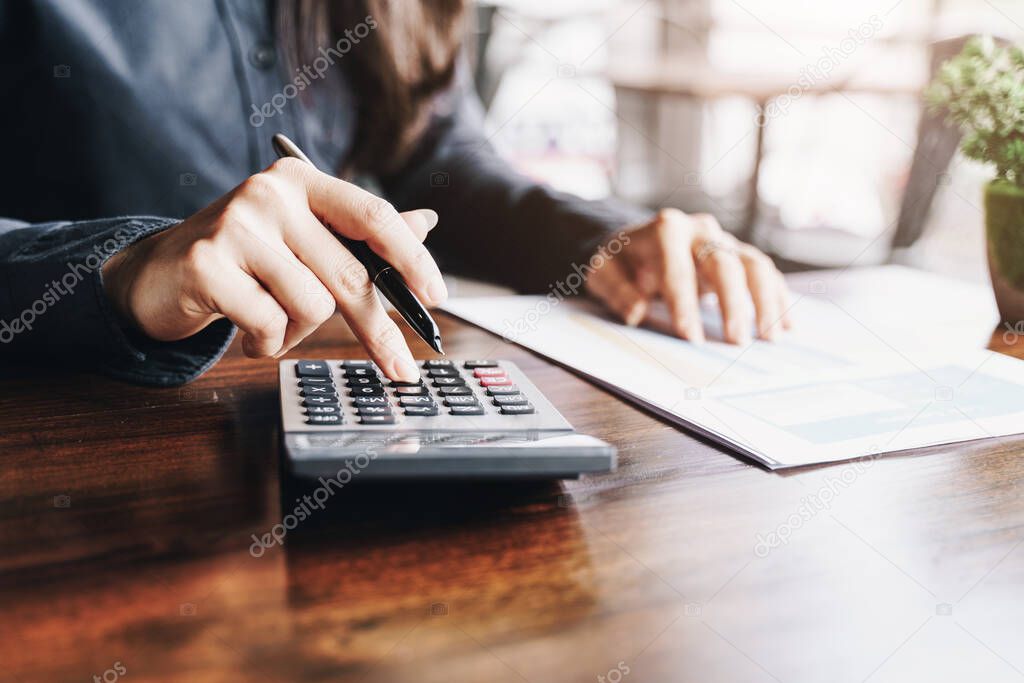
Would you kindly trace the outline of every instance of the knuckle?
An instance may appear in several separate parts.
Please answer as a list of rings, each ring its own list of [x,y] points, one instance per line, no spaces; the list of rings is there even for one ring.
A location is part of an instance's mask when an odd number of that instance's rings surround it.
[[[371,197],[364,202],[361,209],[362,217],[369,228],[374,232],[379,232],[386,229],[392,217],[395,213],[393,206],[387,201],[379,197]]]
[[[350,299],[364,299],[373,294],[373,284],[365,267],[359,263],[354,261],[339,268],[337,276],[337,282],[344,296]]]
[[[251,175],[242,183],[240,188],[243,195],[257,200],[277,197],[280,193],[281,189],[281,185],[272,173],[262,172]]]
[[[659,209],[656,218],[656,222],[671,222],[682,223],[685,221],[686,215],[684,212],[676,208],[670,207]]]
[[[724,233],[717,219],[713,215],[701,213],[692,215],[691,218],[694,224],[703,235],[713,235],[716,239],[721,237]]]
[[[370,343],[372,347],[379,349],[385,348],[390,349],[398,344],[403,338],[401,333],[394,324],[385,324],[370,334]]]
[[[434,265],[434,260],[430,253],[424,248],[420,248],[414,253],[410,264],[413,270],[418,270],[432,268]]]
[[[677,209],[663,209],[659,214],[658,219],[655,223],[655,230],[660,240],[673,242],[688,239],[692,234],[692,230],[687,215]]]
[[[260,339],[266,341],[274,340],[279,337],[283,336],[289,319],[287,315],[281,308],[269,312],[254,330],[255,335]]]
[[[291,177],[297,176],[306,170],[304,161],[291,157],[284,157],[276,160],[268,169],[269,174],[277,175],[283,175]]]
[[[192,242],[185,253],[183,261],[187,280],[194,282],[204,282],[217,271],[217,265],[219,257],[217,246],[209,239],[204,238]]]
[[[321,292],[314,293],[308,296],[304,306],[302,306],[299,313],[300,317],[299,323],[306,326],[318,326],[324,323],[333,315],[335,307],[333,300],[325,289],[321,288]]]

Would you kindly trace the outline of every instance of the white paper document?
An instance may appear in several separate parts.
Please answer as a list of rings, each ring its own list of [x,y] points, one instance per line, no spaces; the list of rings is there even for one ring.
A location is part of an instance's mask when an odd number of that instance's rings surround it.
[[[658,331],[660,311],[642,328],[631,328],[611,320],[598,306],[582,300],[545,296],[508,296],[454,299],[444,305],[446,311],[543,355],[684,426],[751,457],[773,469],[850,459],[939,444],[1013,435],[1024,432],[1024,362],[983,349],[998,321],[989,291],[981,288],[894,266],[853,271],[805,273],[790,279],[794,302],[790,312],[795,327],[773,343],[756,341],[742,348],[715,341],[720,325],[713,305],[705,308],[708,342],[695,345]]]

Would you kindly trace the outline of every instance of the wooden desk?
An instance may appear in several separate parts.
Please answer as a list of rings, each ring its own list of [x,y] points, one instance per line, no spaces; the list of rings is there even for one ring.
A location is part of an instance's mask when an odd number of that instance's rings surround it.
[[[899,681],[948,680],[1019,681],[1024,667],[1021,628],[1024,539],[1023,444],[994,440],[879,460],[862,472],[846,464],[775,475],[700,442],[532,355],[446,318],[444,336],[454,355],[512,357],[577,427],[618,445],[621,467],[612,475],[541,485],[348,487],[287,541],[257,558],[250,555],[251,538],[280,521],[275,364],[246,360],[235,350],[204,378],[183,389],[144,389],[86,376],[55,377],[32,374],[3,379],[0,417],[0,521],[1,679],[5,681],[140,681],[553,681]],[[302,357],[328,357],[359,353],[334,324],[304,345]],[[798,521],[800,504],[830,488],[837,490],[828,507]],[[789,541],[775,548],[759,547],[757,537],[789,527]],[[1024,339],[1008,350],[1024,356]]]

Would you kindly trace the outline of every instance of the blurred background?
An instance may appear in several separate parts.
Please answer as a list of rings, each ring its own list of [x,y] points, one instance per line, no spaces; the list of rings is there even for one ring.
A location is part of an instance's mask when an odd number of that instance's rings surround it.
[[[987,279],[983,231],[982,188],[993,172],[959,157],[959,134],[923,105],[922,92],[940,62],[958,52],[967,36],[983,33],[1014,41],[1024,40],[1024,3],[1016,0],[607,0],[506,0],[478,5],[474,25],[474,65],[478,90],[486,106],[490,138],[521,171],[563,189],[588,197],[615,196],[652,207],[673,206],[688,212],[711,212],[729,230],[771,254],[785,270],[896,262],[981,282]]]

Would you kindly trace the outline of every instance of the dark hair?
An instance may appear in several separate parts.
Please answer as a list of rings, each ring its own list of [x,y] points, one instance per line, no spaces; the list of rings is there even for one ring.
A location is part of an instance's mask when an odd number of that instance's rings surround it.
[[[290,60],[297,64],[309,62],[317,56],[319,48],[329,46],[361,24],[373,29],[339,61],[357,102],[357,119],[353,150],[345,170],[374,173],[391,171],[405,160],[427,125],[434,96],[452,82],[457,55],[462,41],[465,0],[277,0],[278,33]]]

